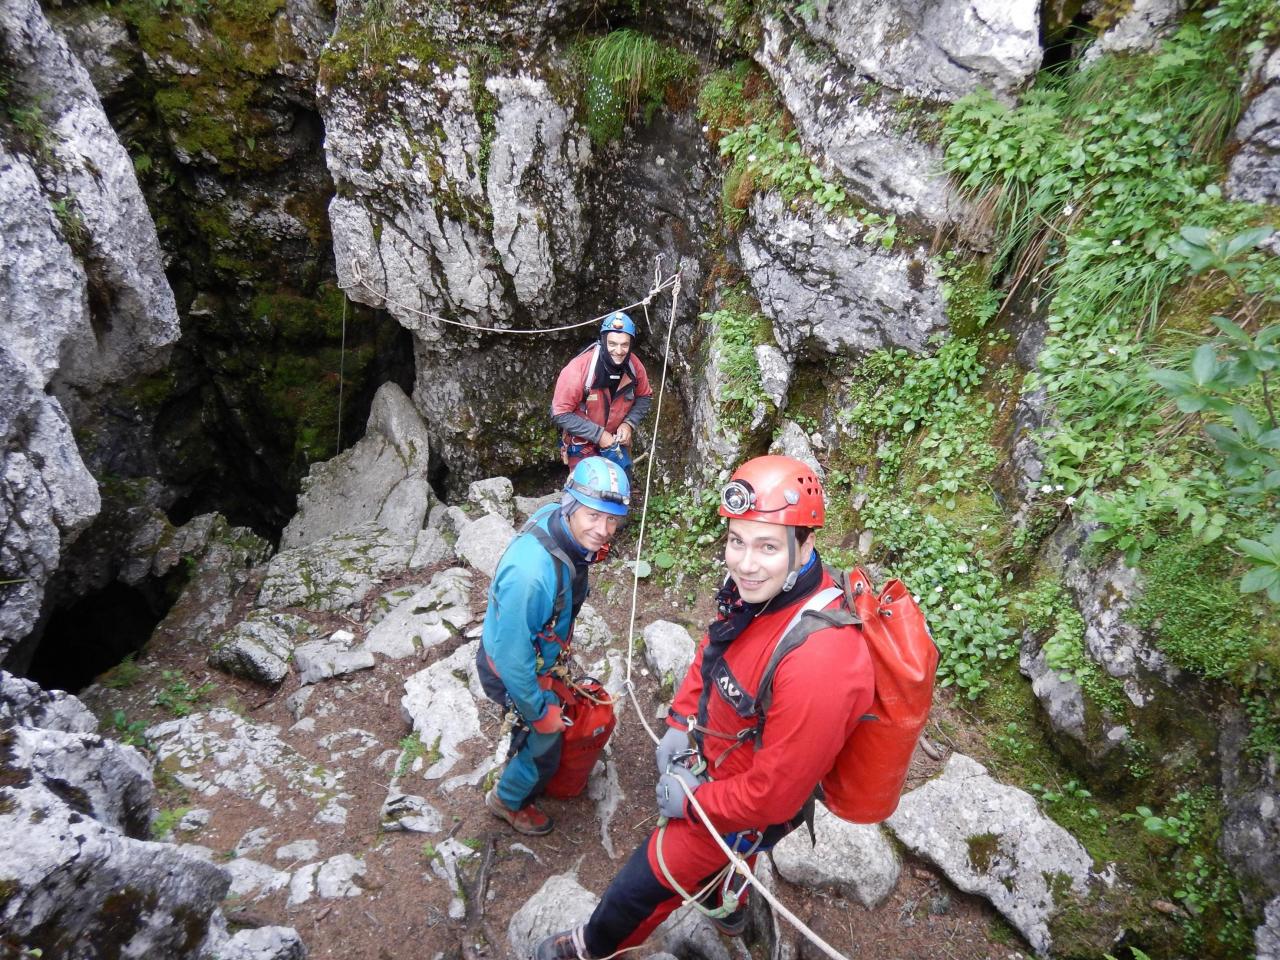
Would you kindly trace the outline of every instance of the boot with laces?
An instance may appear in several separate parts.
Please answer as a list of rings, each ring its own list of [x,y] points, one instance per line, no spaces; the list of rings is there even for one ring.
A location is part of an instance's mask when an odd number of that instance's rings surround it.
[[[538,836],[549,834],[554,826],[553,819],[544,814],[530,802],[518,810],[510,810],[498,797],[495,786],[485,796],[485,804],[490,813],[506,822],[517,832],[525,835]]]
[[[542,940],[535,949],[532,960],[592,960],[586,950],[583,937],[584,929],[581,925],[574,928],[553,934]]]

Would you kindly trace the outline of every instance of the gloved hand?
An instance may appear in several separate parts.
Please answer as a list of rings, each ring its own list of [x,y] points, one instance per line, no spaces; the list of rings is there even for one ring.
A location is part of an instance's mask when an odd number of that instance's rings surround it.
[[[656,789],[659,814],[670,819],[685,818],[686,795],[680,785],[681,780],[693,791],[705,781],[685,766],[677,764],[659,778]]]
[[[534,731],[541,734],[553,734],[562,732],[566,727],[560,705],[556,704],[549,704],[543,717],[531,724]]]
[[[689,740],[687,732],[673,727],[669,727],[656,747],[656,758],[657,768],[660,775],[666,773],[672,757],[679,752],[689,749]]]

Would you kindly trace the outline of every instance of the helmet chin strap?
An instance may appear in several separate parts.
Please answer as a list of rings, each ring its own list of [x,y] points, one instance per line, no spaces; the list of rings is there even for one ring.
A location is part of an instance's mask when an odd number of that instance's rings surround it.
[[[788,567],[789,571],[782,587],[782,592],[788,592],[794,587],[799,573],[796,563],[797,546],[794,526],[787,526]]]

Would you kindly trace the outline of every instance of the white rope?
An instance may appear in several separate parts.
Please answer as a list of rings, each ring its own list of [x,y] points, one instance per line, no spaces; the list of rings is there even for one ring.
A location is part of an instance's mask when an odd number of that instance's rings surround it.
[[[638,598],[639,574],[653,470],[656,459],[656,447],[670,354],[670,347],[681,286],[681,274],[678,269],[673,275],[671,311],[663,351],[663,363],[647,460],[643,502],[633,568],[633,591],[628,632],[627,672],[623,688],[628,690],[641,724],[655,744],[660,740],[649,724],[639,705],[639,699],[632,678],[635,644],[635,625]],[[655,263],[655,281],[659,267]]]
[[[695,798],[694,793],[683,780],[677,777],[677,781],[708,831],[737,872],[779,913],[786,919],[803,935],[834,960],[847,960],[849,959],[827,943],[798,918],[755,878],[750,867],[731,850],[714,827],[704,810]]]
[[[358,260],[353,258],[351,262],[351,270],[354,280],[354,284],[339,287],[344,290],[354,286],[362,287],[382,300],[384,305],[444,324],[481,332],[499,334],[534,335],[561,332],[599,323],[616,312],[624,312],[640,306],[646,307],[656,295],[677,281],[678,273],[659,283],[641,300],[593,318],[576,323],[553,327],[524,329],[482,326],[444,318],[389,298],[365,279]]]

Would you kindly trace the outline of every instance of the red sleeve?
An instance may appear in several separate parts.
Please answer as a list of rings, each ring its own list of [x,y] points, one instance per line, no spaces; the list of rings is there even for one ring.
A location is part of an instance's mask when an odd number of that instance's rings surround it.
[[[675,719],[696,717],[699,700],[703,688],[701,668],[703,652],[710,638],[705,633],[697,647],[693,661],[672,702],[668,717],[668,724],[676,727]]]
[[[552,416],[576,412],[583,401],[583,382],[585,374],[581,354],[568,363],[559,373],[553,395],[552,404]]]
[[[773,702],[766,715],[763,738],[749,768],[736,776],[702,785],[696,797],[718,830],[726,833],[784,822],[799,811],[819,781],[828,773],[854,726],[870,707],[873,690],[873,672],[864,641],[856,631],[846,627],[821,631],[812,635],[803,646],[783,660],[775,674]]]

